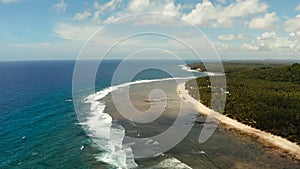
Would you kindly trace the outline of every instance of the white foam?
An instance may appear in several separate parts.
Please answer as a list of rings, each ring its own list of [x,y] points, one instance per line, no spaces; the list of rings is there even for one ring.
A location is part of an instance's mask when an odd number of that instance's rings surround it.
[[[113,124],[112,121],[112,117],[108,114],[104,112],[106,106],[104,101],[100,99],[102,99],[106,96],[113,91],[135,84],[138,84],[154,82],[172,80],[178,80],[191,79],[195,77],[191,77],[185,78],[187,77],[179,77],[175,78],[156,79],[150,80],[142,80],[131,82],[124,83],[119,85],[109,87],[98,92],[90,95],[85,99],[85,103],[90,103],[90,114],[87,119],[87,122],[79,123],[87,128],[90,137],[96,144],[100,149],[105,151],[95,158],[101,161],[114,166],[121,169],[126,168],[133,168],[138,167],[134,160],[134,156],[131,149],[130,144],[126,145],[123,145],[123,140],[125,136],[125,129],[121,125]]]
[[[210,72],[205,72],[205,74],[207,74],[209,76],[216,76],[216,73]]]
[[[202,73],[206,74],[208,76],[223,76],[226,74],[222,73],[216,73],[212,72],[202,71]],[[190,72],[198,72],[199,74],[199,71],[195,70],[193,70],[189,67],[185,65],[179,65],[179,67],[183,70]]]
[[[93,104],[95,100],[96,101],[99,100],[103,98],[113,91],[114,91],[120,88],[126,87],[131,85],[138,84],[154,82],[162,81],[175,80],[182,80],[196,78],[193,76],[191,77],[182,77],[166,78],[160,79],[142,80],[135,81],[133,82],[129,82],[113,86],[106,88],[96,93],[90,95],[84,100],[87,102]]]
[[[72,102],[74,100],[70,99],[67,99],[64,101],[68,102]]]
[[[172,157],[173,158],[169,158],[162,161],[156,165],[150,168],[153,169],[167,168],[178,169],[192,169],[192,168],[184,163],[177,159]]]
[[[192,70],[191,67],[189,67],[185,65],[179,65],[179,67],[183,70],[190,72],[200,72],[196,70]]]

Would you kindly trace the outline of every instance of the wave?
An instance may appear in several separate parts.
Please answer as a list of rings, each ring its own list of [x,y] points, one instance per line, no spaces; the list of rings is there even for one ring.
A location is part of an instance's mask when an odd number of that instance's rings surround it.
[[[196,70],[192,70],[191,67],[189,67],[185,65],[179,65],[179,67],[183,70],[190,72],[200,72]]]
[[[185,71],[191,72],[195,72],[199,73],[200,72],[208,76],[224,76],[225,74],[224,73],[220,73],[212,72],[202,71],[194,70],[189,67],[185,65],[179,65],[180,68]]]
[[[179,160],[175,158],[171,157],[171,158],[166,159],[162,161],[156,165],[152,167],[148,168],[151,169],[158,169],[165,168],[180,169],[192,169],[192,168]]]
[[[202,72],[204,73],[208,76],[225,76],[225,73],[221,73],[207,72]]]
[[[125,136],[125,128],[118,124],[113,122],[112,117],[108,114],[103,112],[106,106],[105,103],[102,99],[110,93],[114,91],[131,85],[154,82],[172,80],[186,80],[196,78],[194,77],[176,77],[174,78],[155,79],[149,80],[140,80],[132,82],[129,82],[109,87],[90,95],[85,98],[85,102],[90,104],[90,113],[88,117],[86,122],[80,124],[86,126],[90,137],[103,152],[101,155],[97,156],[96,159],[103,162],[118,168],[134,168],[138,166],[135,162],[133,153],[130,145],[123,145],[123,140]]]
[[[74,100],[70,99],[67,99],[64,101],[68,102],[72,102]]]

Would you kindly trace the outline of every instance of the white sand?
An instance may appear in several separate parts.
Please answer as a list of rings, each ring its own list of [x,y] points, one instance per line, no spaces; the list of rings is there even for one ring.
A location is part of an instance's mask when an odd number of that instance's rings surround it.
[[[237,129],[243,132],[253,136],[256,136],[261,140],[274,146],[286,151],[295,158],[299,160],[300,160],[300,146],[284,138],[256,129],[225,116],[210,109],[196,100],[188,94],[188,90],[185,89],[185,83],[183,83],[178,86],[177,91],[179,95],[179,97],[189,104],[192,104],[197,111],[203,114],[211,117],[215,119],[229,127]]]

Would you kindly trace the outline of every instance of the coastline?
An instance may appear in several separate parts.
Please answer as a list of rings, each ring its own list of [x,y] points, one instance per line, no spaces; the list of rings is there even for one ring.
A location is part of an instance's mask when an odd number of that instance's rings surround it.
[[[253,137],[257,137],[258,139],[259,140],[266,144],[267,143],[272,145],[273,146],[285,151],[294,158],[298,160],[300,160],[300,146],[286,139],[260,130],[241,123],[224,115],[221,114],[210,109],[189,95],[188,90],[185,89],[185,83],[183,83],[178,85],[177,90],[179,97],[187,103],[191,104],[198,112],[207,116],[209,116],[219,121],[227,127],[238,130]]]

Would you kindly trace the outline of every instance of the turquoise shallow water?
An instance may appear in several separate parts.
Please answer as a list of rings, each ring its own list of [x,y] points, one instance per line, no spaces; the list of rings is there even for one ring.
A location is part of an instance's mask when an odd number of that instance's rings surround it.
[[[92,130],[81,128],[87,126],[81,125],[74,108],[72,94],[72,78],[75,61],[45,61],[41,62],[0,62],[0,168],[123,168],[118,156],[111,155],[111,149],[95,145],[95,141],[106,144],[108,140],[98,137],[91,139]],[[237,135],[219,128],[208,142],[204,144],[200,144],[196,141],[202,126],[195,125],[185,139],[173,149],[155,158],[135,159],[135,163],[141,168],[170,168],[175,165],[185,169],[188,165],[193,168],[250,168],[262,166],[266,168],[295,168],[300,166],[285,156],[274,154],[252,138]],[[118,128],[120,124],[126,129],[125,133],[129,135],[140,133],[138,137],[155,135],[169,127],[173,120],[174,116],[162,116],[160,120],[148,124],[142,125],[138,128],[128,128],[129,121],[124,120],[114,121],[112,128]],[[177,94],[175,91],[176,85],[165,82],[157,82],[153,83],[133,85],[133,99],[138,106],[145,102],[144,94],[148,95],[148,89],[159,86],[163,87],[172,103],[176,105]],[[96,79],[96,91],[101,91],[111,86],[111,79],[115,69],[121,61],[107,60],[100,65]],[[87,122],[91,116],[91,104],[84,101],[87,97],[94,93],[94,89],[81,86],[80,97],[76,102],[80,102],[82,114]],[[178,62],[172,61],[145,61],[149,64],[159,65],[169,70],[178,77],[186,77],[192,74],[181,69]],[[170,78],[170,74],[154,69],[149,69],[136,75],[132,81],[155,79]],[[111,114],[114,120],[119,119],[113,116],[115,112],[109,98],[105,97],[106,113]],[[136,65],[141,65],[144,61],[131,61],[128,71]],[[129,81],[125,78],[120,78],[117,83],[122,84]],[[94,61],[85,61],[87,70]],[[197,119],[201,125],[202,116]],[[185,109],[189,111],[194,111],[190,108]],[[203,76],[200,72],[197,76]]]
[[[133,125],[116,110],[115,106],[122,103],[122,97],[126,96],[125,92],[117,91],[121,101],[116,101],[112,102],[112,98],[109,94],[105,99],[107,107],[104,111],[108,113],[116,120],[115,123],[120,124],[126,128],[126,135],[143,139],[131,146],[135,155],[145,152],[162,150],[173,142],[177,135],[187,134],[182,140],[171,149],[156,157],[137,159],[135,160],[140,168],[190,168],[203,169],[210,168],[214,169],[241,168],[264,168],[274,169],[291,168],[295,169],[300,167],[300,163],[291,159],[288,155],[281,152],[277,152],[273,149],[262,144],[257,140],[249,136],[243,135],[230,131],[225,130],[222,126],[218,126],[211,137],[205,143],[199,143],[198,140],[200,133],[203,129],[206,117],[199,114],[193,109],[191,105],[184,103],[180,104],[181,100],[176,92],[177,84],[174,80],[164,81],[133,85],[130,88],[130,98],[133,104],[137,109],[146,110],[152,105],[158,103],[154,100],[148,99],[149,93],[155,89],[160,89],[164,91],[166,95],[167,109],[155,120],[149,123],[136,123]],[[196,121],[189,132],[183,133],[180,128],[174,131],[168,137],[163,139],[157,138],[150,138],[169,130],[172,125],[176,123],[183,128],[188,127],[195,119]],[[174,122],[179,116],[183,117],[187,117],[188,120]],[[182,115],[180,115],[179,110],[181,106]],[[130,142],[130,139],[125,139],[125,142]]]
[[[106,168],[110,166],[96,160],[94,154],[101,153],[102,150],[95,149],[86,133],[79,124],[73,105],[72,94],[72,77],[75,61],[31,61],[26,62],[0,62],[0,168],[86,168],[98,166]],[[110,86],[111,77],[116,67],[120,61],[105,61],[100,66],[96,79],[96,91]],[[170,77],[167,74],[157,70],[150,70],[136,76],[133,80],[144,79],[152,79]],[[178,75],[185,76],[185,72],[179,69],[177,62],[163,61],[151,61],[155,64],[159,64],[176,69]],[[82,95],[82,99],[94,92],[88,88],[83,90]],[[83,110],[89,111],[89,105],[85,104]],[[87,68],[94,61],[86,61]],[[141,61],[132,61],[133,64],[140,64]],[[120,79],[120,83],[128,81],[128,79]],[[80,150],[83,145],[85,150]]]

